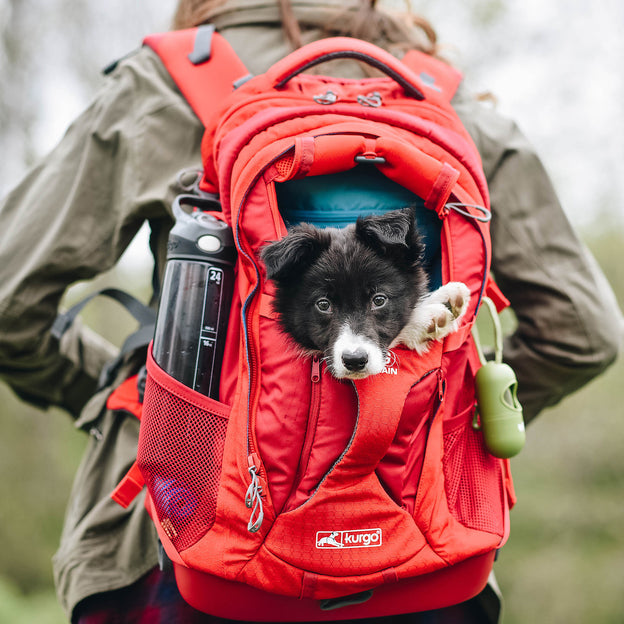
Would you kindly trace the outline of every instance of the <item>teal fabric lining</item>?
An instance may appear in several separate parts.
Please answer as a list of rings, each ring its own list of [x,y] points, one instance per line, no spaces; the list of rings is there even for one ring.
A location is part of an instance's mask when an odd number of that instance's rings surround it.
[[[359,165],[348,171],[320,176],[311,176],[276,184],[276,191],[279,209],[287,227],[306,221],[318,227],[344,227],[361,216],[375,215],[410,206],[414,207],[417,225],[425,244],[424,265],[430,277],[430,288],[437,288],[441,283],[441,269],[440,238],[441,222],[435,212],[424,207],[424,200],[402,186],[383,175],[374,165]]]

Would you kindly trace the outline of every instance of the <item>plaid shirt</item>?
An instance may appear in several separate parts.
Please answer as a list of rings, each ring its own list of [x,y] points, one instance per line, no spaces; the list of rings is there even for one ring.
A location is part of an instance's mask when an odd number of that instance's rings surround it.
[[[122,589],[94,595],[81,602],[75,610],[71,624],[237,624],[241,623],[208,615],[195,610],[185,602],[178,591],[173,571],[161,571],[157,567],[132,585]],[[434,611],[381,618],[362,619],[356,620],[358,624],[480,624],[487,620],[476,599],[456,606]],[[349,621],[341,620],[342,624]]]

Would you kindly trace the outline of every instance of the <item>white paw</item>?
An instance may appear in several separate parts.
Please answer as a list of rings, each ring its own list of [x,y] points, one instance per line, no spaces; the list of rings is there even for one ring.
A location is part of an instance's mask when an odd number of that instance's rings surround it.
[[[456,331],[468,307],[470,296],[469,289],[461,282],[450,282],[423,298],[414,309],[410,320],[393,342],[393,345],[402,344],[420,354],[427,353],[433,341],[442,339]]]
[[[470,299],[470,292],[467,286],[460,282],[449,282],[426,296],[421,303],[437,303],[442,304],[449,309],[454,321],[459,322],[465,313],[467,309]]]

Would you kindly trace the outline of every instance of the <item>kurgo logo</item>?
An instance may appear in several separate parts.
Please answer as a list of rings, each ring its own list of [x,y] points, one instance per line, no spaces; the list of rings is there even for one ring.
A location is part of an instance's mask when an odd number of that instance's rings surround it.
[[[397,375],[398,373],[399,362],[397,357],[392,351],[388,351],[384,363],[384,367],[381,372],[392,375]]]
[[[372,529],[345,531],[320,531],[316,533],[316,548],[320,549],[353,548],[360,548],[381,546],[382,542],[382,531],[380,528]]]

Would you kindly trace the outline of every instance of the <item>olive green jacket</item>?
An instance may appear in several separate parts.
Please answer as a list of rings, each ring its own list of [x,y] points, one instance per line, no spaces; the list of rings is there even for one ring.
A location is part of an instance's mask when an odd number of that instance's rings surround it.
[[[115,353],[111,346],[83,325],[76,324],[59,343],[49,332],[61,298],[71,283],[98,275],[114,265],[144,222],[149,222],[157,274],[162,274],[168,231],[172,224],[171,201],[180,191],[178,171],[199,165],[202,127],[154,53],[144,48],[118,63],[87,110],[71,126],[57,147],[17,185],[0,206],[0,376],[25,400],[42,406],[61,405],[76,419],[76,425],[92,434],[73,487],[60,546],[53,562],[58,595],[68,614],[88,595],[129,585],[157,564],[156,537],[140,498],[125,511],[108,497],[135,457],[139,423],[133,418],[104,408],[110,387],[95,392],[100,369]],[[490,187],[492,207],[493,271],[519,318],[516,332],[506,341],[505,356],[519,377],[520,397],[528,420],[602,372],[615,359],[622,332],[621,316],[614,297],[600,270],[572,231],[540,161],[518,127],[460,89],[453,103],[479,148]],[[252,72],[261,72],[288,51],[279,23],[276,3],[238,0],[216,11],[214,21]],[[320,3],[294,2],[298,17],[307,27],[305,39],[321,36],[316,25],[329,9],[346,5],[337,1]],[[142,354],[127,359],[114,384],[139,366]],[[349,64],[347,70],[352,77],[359,71]]]

